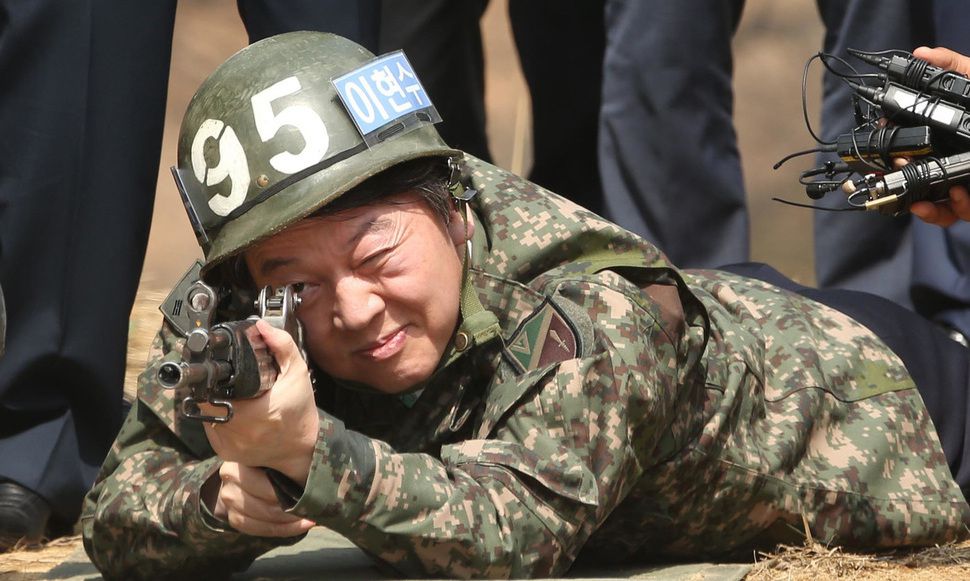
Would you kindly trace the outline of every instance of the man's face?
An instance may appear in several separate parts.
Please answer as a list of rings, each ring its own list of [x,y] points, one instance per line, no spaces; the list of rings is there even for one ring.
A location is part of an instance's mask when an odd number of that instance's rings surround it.
[[[428,378],[437,366],[458,323],[461,276],[461,253],[466,237],[460,216],[453,211],[451,226],[446,226],[417,194],[407,193],[389,197],[386,201],[320,218],[306,219],[246,251],[245,261],[258,286],[296,284],[302,301],[296,312],[305,326],[308,352],[316,365],[335,378],[363,383],[385,393],[398,393]]]

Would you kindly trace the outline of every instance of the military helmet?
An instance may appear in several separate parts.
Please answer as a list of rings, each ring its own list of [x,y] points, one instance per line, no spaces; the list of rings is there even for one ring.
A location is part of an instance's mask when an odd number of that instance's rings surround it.
[[[440,119],[401,52],[378,58],[356,44],[333,34],[301,31],[270,37],[246,47],[222,64],[200,87],[189,104],[180,130],[177,166],[172,169],[205,257],[202,275],[255,242],[276,233],[327,204],[370,177],[404,161],[427,156],[455,157],[461,153],[447,147],[431,124]]]

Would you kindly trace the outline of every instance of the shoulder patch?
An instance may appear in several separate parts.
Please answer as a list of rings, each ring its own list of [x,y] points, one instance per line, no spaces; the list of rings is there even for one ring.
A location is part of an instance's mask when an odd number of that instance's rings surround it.
[[[573,324],[550,299],[546,298],[538,308],[526,317],[506,342],[505,354],[516,367],[523,371],[539,368],[552,363],[575,358],[580,351],[579,336]]]

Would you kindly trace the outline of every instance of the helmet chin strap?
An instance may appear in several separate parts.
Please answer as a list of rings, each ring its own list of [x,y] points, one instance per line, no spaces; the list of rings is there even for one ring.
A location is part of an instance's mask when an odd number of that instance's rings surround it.
[[[462,285],[460,293],[460,306],[461,322],[452,342],[453,350],[445,362],[445,366],[463,352],[475,345],[481,345],[501,335],[501,329],[497,318],[492,312],[485,309],[470,279],[470,271],[473,255],[472,237],[467,238],[462,259]],[[453,177],[448,187],[456,201],[466,234],[470,222],[473,218],[469,215],[471,211],[468,202],[478,194],[477,190],[464,187],[453,171]],[[450,165],[455,162],[449,160]]]

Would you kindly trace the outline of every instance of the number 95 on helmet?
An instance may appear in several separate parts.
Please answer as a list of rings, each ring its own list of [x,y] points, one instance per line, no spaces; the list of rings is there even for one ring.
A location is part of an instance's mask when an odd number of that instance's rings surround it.
[[[244,48],[216,69],[194,94],[184,117],[178,141],[178,165],[171,168],[194,230],[205,255],[203,275],[257,241],[269,237],[329,203],[363,181],[399,163],[424,156],[456,157],[462,154],[446,146],[432,124],[441,120],[402,51],[377,58],[357,44],[333,34],[303,31],[271,37]]]

